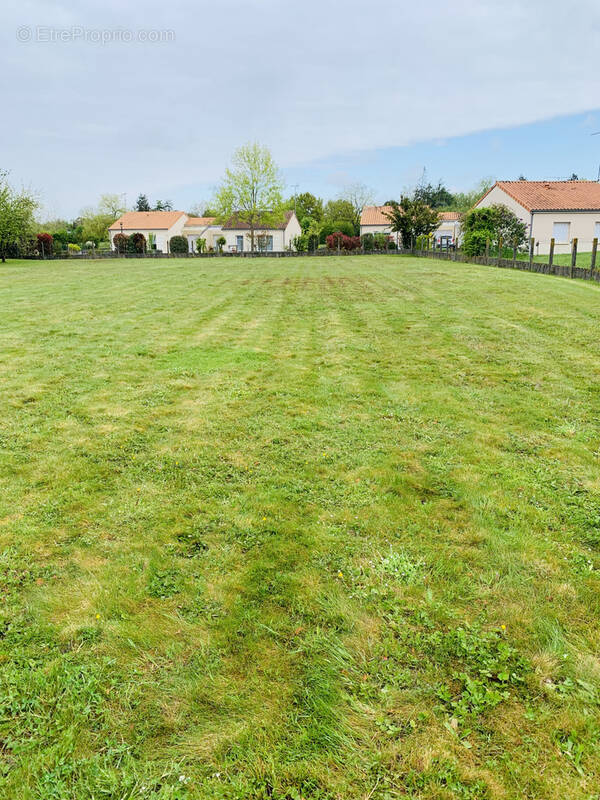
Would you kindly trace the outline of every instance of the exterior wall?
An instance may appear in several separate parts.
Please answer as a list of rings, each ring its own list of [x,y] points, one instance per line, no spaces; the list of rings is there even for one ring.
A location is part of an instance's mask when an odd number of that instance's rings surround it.
[[[535,249],[536,254],[544,255],[549,253],[550,240],[553,236],[553,227],[555,222],[570,222],[569,242],[555,242],[555,254],[571,252],[573,238],[578,238],[578,252],[591,252],[593,239],[595,235],[595,224],[600,221],[600,210],[596,211],[588,212],[575,211],[571,212],[533,212],[533,236],[536,242]]]
[[[578,238],[578,252],[590,252],[595,234],[595,223],[600,221],[600,210],[590,211],[539,211],[529,212],[498,187],[494,187],[489,194],[476,204],[477,208],[488,207],[495,204],[503,204],[515,213],[527,226],[527,236],[535,239],[535,254],[548,255],[550,247],[550,241],[553,236],[553,226],[555,222],[570,222],[569,242],[555,242],[555,253],[562,254],[571,252],[573,238]]]
[[[528,231],[531,221],[531,213],[500,188],[495,185],[488,194],[477,203],[475,204],[475,208],[483,208],[498,204],[505,206],[515,213],[516,216],[528,226]]]
[[[182,235],[185,222],[187,218],[184,214],[168,229],[129,229],[123,228],[123,234],[128,236],[134,233],[141,233],[145,236],[147,243],[149,238],[149,234],[154,234],[156,241],[156,250],[164,252],[168,252],[168,242],[174,235]],[[114,236],[120,233],[120,229],[109,231],[109,235],[111,246],[114,250],[113,240]]]
[[[442,237],[452,237],[452,244],[454,244],[460,240],[461,230],[460,221],[456,220],[448,221],[450,220],[443,220],[433,234],[436,242],[440,241]]]
[[[301,226],[295,214],[293,214],[289,221],[284,233],[284,249],[288,249],[288,247],[293,247],[293,242],[294,238],[302,234]]]
[[[378,233],[382,233],[390,236],[397,246],[399,244],[400,236],[399,232],[392,232],[390,225],[381,224],[379,225],[364,225],[360,224],[360,236],[369,233],[373,234]]]
[[[222,228],[218,225],[212,225],[203,228],[201,227],[184,229],[184,234],[188,240],[189,252],[193,253],[196,252],[196,243],[197,239],[202,238],[206,240],[206,253],[211,249],[216,250],[217,246],[216,241],[222,233]]]

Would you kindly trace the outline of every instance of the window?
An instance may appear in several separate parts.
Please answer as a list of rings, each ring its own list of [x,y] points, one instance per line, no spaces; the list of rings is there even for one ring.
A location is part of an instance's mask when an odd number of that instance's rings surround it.
[[[244,238],[243,236],[236,236],[236,247],[238,252],[243,252]]]
[[[556,243],[568,243],[570,240],[570,222],[554,222],[553,227],[553,237]]]
[[[258,251],[273,251],[273,235],[264,236],[266,235],[258,236]]]
[[[597,221],[595,224],[594,237],[600,239],[600,221]]]

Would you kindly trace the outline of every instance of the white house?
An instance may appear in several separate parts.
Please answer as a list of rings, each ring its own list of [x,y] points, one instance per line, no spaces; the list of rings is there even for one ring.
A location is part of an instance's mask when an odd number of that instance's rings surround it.
[[[219,224],[214,217],[192,217],[181,211],[151,211],[149,212],[126,212],[108,228],[111,245],[115,249],[114,238],[117,234],[122,233],[127,236],[139,232],[145,236],[147,249],[165,252],[169,252],[169,242],[173,236],[183,236],[187,239],[189,252],[195,252],[197,239],[206,239],[206,251],[218,250],[217,240],[223,236],[226,242],[222,249],[226,252],[242,252],[251,249],[250,228],[234,214],[224,225]],[[255,231],[255,250],[278,251],[293,249],[293,239],[301,233],[301,227],[294,212],[287,210],[280,224],[274,227],[266,226]]]
[[[183,211],[160,211],[140,212],[126,212],[118,219],[110,225],[108,230],[111,247],[115,250],[114,236],[120,233],[128,236],[134,233],[141,233],[145,236],[147,249],[168,252],[168,242],[174,236],[183,234],[183,229],[188,217]]]
[[[475,208],[488,207],[495,204],[502,204],[514,212],[527,226],[527,237],[535,239],[536,253],[549,254],[550,240],[555,239],[555,253],[567,253],[571,250],[573,238],[578,238],[578,250],[582,252],[591,251],[593,238],[600,238],[600,184],[592,181],[499,181],[475,204]]]
[[[391,236],[398,246],[401,234],[392,232],[390,220],[387,215],[392,211],[392,206],[365,206],[362,211],[360,222],[360,235],[382,233]],[[457,212],[439,212],[440,222],[439,226],[433,234],[438,246],[455,245],[460,236],[461,229],[460,225],[461,215]]]
[[[461,213],[452,211],[443,211],[439,213],[440,222],[438,227],[432,235],[436,245],[443,248],[451,245],[455,245],[459,242],[461,233]]]
[[[264,251],[281,251],[293,249],[293,241],[295,237],[301,235],[302,230],[294,211],[286,211],[280,224],[273,226],[257,227],[255,231],[255,250]],[[227,240],[223,250],[231,252],[242,252],[251,250],[251,240],[250,227],[235,214],[222,226],[221,235]]]
[[[390,220],[386,215],[392,211],[392,206],[364,206],[361,213],[360,224],[360,235],[382,233],[392,237],[397,245],[399,234],[392,232]]]

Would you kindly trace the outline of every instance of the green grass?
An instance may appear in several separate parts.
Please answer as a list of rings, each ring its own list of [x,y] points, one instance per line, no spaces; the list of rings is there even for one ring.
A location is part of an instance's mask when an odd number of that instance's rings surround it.
[[[600,781],[600,288],[583,282],[429,259],[348,257],[339,258],[10,263],[1,268],[0,427],[0,796],[9,800],[88,798],[335,800],[410,798],[535,799],[597,798]]]

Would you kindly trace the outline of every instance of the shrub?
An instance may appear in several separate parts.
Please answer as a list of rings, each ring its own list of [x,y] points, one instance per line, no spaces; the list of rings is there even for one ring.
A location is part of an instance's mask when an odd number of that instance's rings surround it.
[[[305,234],[301,234],[303,235],[296,236],[292,241],[293,248],[298,252],[306,252],[308,247],[308,238]]]
[[[482,256],[485,252],[487,242],[492,240],[489,230],[476,230],[466,231],[464,235],[462,248],[464,253],[469,256]]]
[[[107,251],[111,249],[110,242],[106,241],[99,241],[97,249],[100,251]]]
[[[226,241],[225,237],[221,236],[216,240],[216,243],[218,247],[218,252],[222,252],[223,248],[226,243]]]
[[[169,242],[169,252],[174,253],[180,254],[188,252],[188,242],[185,236],[178,235],[172,237]]]
[[[145,236],[141,233],[135,231],[129,238],[127,245],[128,251],[132,253],[144,253],[146,250],[146,240]]]
[[[53,251],[54,255],[58,255],[62,254],[65,248],[63,243],[61,239],[54,238],[53,245]]]
[[[78,245],[74,243],[68,243],[67,248],[69,253],[77,253],[81,252],[81,247]]]
[[[362,246],[365,252],[369,252],[373,251],[374,247],[374,238],[372,233],[368,233],[361,236]]]
[[[204,238],[198,238],[196,241],[196,251],[199,253],[204,253],[206,250],[206,239]]]
[[[355,229],[351,222],[343,220],[332,223],[328,223],[323,226],[320,233],[320,243],[326,243],[327,237],[332,234],[338,232],[343,233],[349,237],[353,237],[355,234]]]
[[[360,237],[354,236],[348,236],[339,231],[327,236],[326,242],[328,249],[342,249],[348,251],[350,251],[361,247],[361,243]]]
[[[126,234],[117,233],[113,238],[113,243],[114,249],[121,253],[125,252],[127,248],[127,243],[129,238]]]
[[[53,238],[51,234],[43,232],[45,233],[38,233],[36,239],[37,237],[37,249],[41,254],[48,255],[52,254],[53,250]]]

